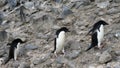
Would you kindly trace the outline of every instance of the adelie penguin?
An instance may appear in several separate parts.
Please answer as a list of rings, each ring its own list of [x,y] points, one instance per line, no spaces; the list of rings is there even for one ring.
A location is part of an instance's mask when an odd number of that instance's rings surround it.
[[[11,42],[13,43],[9,43],[6,45],[10,45],[9,51],[9,55],[7,61],[6,59],[5,65],[10,59],[14,58],[12,59],[17,60],[17,57],[19,53],[19,50],[21,43],[25,43],[20,39],[19,38],[15,39]]]
[[[55,54],[55,56],[58,56],[56,55],[62,51],[64,54],[64,49],[65,37],[65,33],[70,31],[65,27],[63,27],[59,29],[56,31],[56,36],[57,36],[54,41],[54,50],[51,52]]]
[[[93,25],[93,28],[87,33],[90,34],[91,34],[91,44],[87,50],[85,51],[87,51],[96,46],[98,46],[98,47],[100,50],[103,46],[101,44],[103,40],[104,34],[104,25],[108,25],[108,23],[104,22],[106,21],[101,20],[99,21]]]

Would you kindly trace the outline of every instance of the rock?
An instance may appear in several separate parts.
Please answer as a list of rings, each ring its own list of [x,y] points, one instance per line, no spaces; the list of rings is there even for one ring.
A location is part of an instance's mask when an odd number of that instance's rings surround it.
[[[87,67],[89,68],[96,68],[97,64],[92,64]]]
[[[65,57],[67,57],[69,59],[74,59],[78,57],[81,51],[81,47],[79,43],[80,42],[78,42],[71,40],[72,41],[68,41],[66,44],[65,49]]]
[[[108,10],[107,13],[108,14],[114,14],[120,12],[120,10],[117,8],[112,8]]]
[[[6,0],[0,0],[0,7],[4,6],[6,4]]]
[[[3,64],[4,60],[3,58],[0,58],[0,66]]]
[[[97,3],[97,7],[101,8],[105,8],[109,6],[110,2],[109,4],[109,1],[107,1],[105,2]]]
[[[4,49],[0,49],[0,57],[4,55],[2,54],[6,54],[5,53]]]
[[[120,62],[111,62],[110,64],[109,62],[106,66],[106,68],[119,68],[120,66]]]
[[[114,36],[119,39],[120,37],[120,32],[117,32],[117,34],[116,32]]]
[[[101,65],[99,65],[95,68],[105,68],[105,66]]]
[[[31,10],[31,9],[35,9],[34,2],[26,2],[24,5],[25,8]]]
[[[101,55],[99,59],[99,62],[102,63],[106,63],[112,60],[112,56],[111,55],[108,51],[104,51]]]
[[[2,14],[4,13],[0,12],[0,26],[2,24],[4,15]]]
[[[18,68],[30,68],[29,64],[26,63],[28,62],[22,62]]]
[[[113,2],[118,3],[120,3],[120,0],[113,0]]]
[[[30,44],[26,45],[25,44],[25,49],[30,50],[34,50],[38,48],[38,46]]]
[[[119,56],[120,56],[120,51],[115,51],[116,55]]]
[[[10,6],[10,9],[12,9],[17,6],[17,0],[6,0]]]
[[[24,7],[30,11],[26,12],[27,14],[31,14],[37,11],[35,7],[34,2],[25,2]]]
[[[81,50],[81,48],[80,43],[74,40],[71,40],[67,42],[65,46],[66,51],[69,50]]]
[[[63,6],[62,9],[63,10],[62,13],[62,17],[68,16],[69,15],[73,13],[67,6]]]
[[[68,52],[67,54],[67,51],[65,57],[67,57],[69,59],[74,59],[78,57],[81,51],[79,50],[73,50],[72,52]]]
[[[34,65],[40,64],[45,62],[46,60],[47,62],[48,57],[49,59],[50,53],[49,53],[45,55],[41,55],[41,57],[35,57],[34,55],[33,60],[31,60]]]
[[[54,0],[55,2],[60,3],[63,1],[61,0]]]
[[[2,42],[6,40],[7,38],[7,32],[3,30],[4,31],[0,31],[0,42]]]
[[[76,68],[75,63],[72,62],[68,60],[61,56],[57,57],[56,61],[58,62],[56,63],[65,64],[69,66],[68,68]]]

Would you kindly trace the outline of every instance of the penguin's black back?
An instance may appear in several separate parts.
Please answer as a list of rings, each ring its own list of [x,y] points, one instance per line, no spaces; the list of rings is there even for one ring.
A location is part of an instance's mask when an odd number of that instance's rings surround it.
[[[97,33],[96,31],[93,35],[92,33],[92,38],[90,47],[85,51],[87,51],[94,47],[98,45]]]
[[[54,53],[56,49],[56,37],[54,40],[54,50],[51,52]]]

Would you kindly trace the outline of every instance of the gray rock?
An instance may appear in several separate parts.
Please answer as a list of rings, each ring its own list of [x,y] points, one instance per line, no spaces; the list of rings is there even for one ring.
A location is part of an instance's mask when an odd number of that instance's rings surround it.
[[[10,6],[10,9],[14,9],[12,8],[16,7],[17,3],[17,0],[6,0]]]
[[[106,68],[120,68],[120,62],[110,62],[112,63],[108,63],[106,66]]]
[[[62,13],[62,17],[68,16],[69,15],[73,13],[67,6],[63,6],[62,9],[63,10]]]
[[[65,49],[65,57],[69,59],[74,59],[78,57],[81,51],[81,47],[79,43],[80,42],[78,42],[71,40],[72,41],[68,41],[66,44]]]
[[[3,14],[4,13],[0,12],[0,26],[2,24],[3,20]]]
[[[120,32],[117,32],[117,34],[116,32],[114,36],[119,39],[120,37]]]
[[[56,61],[61,64],[65,64],[69,66],[69,68],[76,68],[75,63],[72,62],[61,56],[60,56],[58,57],[57,57]]]
[[[5,52],[4,49],[0,49],[0,56],[4,56],[2,55],[6,53]]]
[[[114,14],[119,12],[120,10],[117,8],[112,8],[108,10],[107,13],[108,14]]]
[[[81,50],[81,47],[79,42],[72,40],[71,40],[67,42],[65,47],[66,51],[69,50]]]
[[[49,59],[50,53],[47,54],[43,57],[33,58],[35,59],[31,60],[34,65],[40,64],[46,61],[47,61],[48,57]]]
[[[120,3],[120,0],[113,0],[113,2],[118,3]]]
[[[6,2],[6,0],[0,0],[0,7],[4,6]]]
[[[55,2],[60,3],[64,0],[54,0]]]
[[[38,46],[30,44],[26,45],[25,44],[25,49],[30,50],[34,50],[38,48]]]
[[[26,63],[28,62],[22,62],[18,68],[30,68],[30,65],[28,64]]]
[[[3,30],[4,31],[0,31],[0,42],[2,42],[6,40],[7,38],[7,32]]]
[[[97,7],[101,8],[105,8],[109,6],[110,5],[109,1],[104,2],[98,3],[97,2]]]
[[[120,56],[120,51],[115,51],[116,55],[119,56]]]
[[[112,60],[112,56],[111,55],[108,51],[104,51],[101,55],[99,59],[99,62],[102,63],[106,63]]]
[[[81,51],[79,50],[74,50],[72,51],[67,53],[67,51],[65,57],[67,57],[69,59],[74,59],[78,57]]]
[[[24,7],[30,10],[35,8],[34,3],[35,2],[26,2],[24,5]]]

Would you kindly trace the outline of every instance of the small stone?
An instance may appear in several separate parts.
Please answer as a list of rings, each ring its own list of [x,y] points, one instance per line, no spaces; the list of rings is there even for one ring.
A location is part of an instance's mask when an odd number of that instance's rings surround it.
[[[2,55],[6,53],[5,52],[4,49],[0,49],[0,56],[4,56]]]
[[[70,59],[74,59],[78,57],[80,53],[80,51],[78,50],[72,50],[74,51],[67,53],[67,51],[65,57],[69,58]]]
[[[11,9],[15,8],[17,4],[17,0],[7,0],[8,4],[10,5],[10,9]]]
[[[22,62],[18,68],[30,68],[30,66],[26,63],[28,62]]]
[[[105,8],[109,6],[110,2],[109,4],[109,1],[107,1],[105,2],[97,3],[97,7],[101,8]]]
[[[120,0],[112,0],[116,3],[120,3]]]
[[[47,61],[48,57],[49,59],[50,53],[47,53],[47,54],[40,57],[33,57],[33,60],[31,60],[34,65],[40,64],[46,61]]]
[[[4,31],[0,31],[0,42],[2,42],[6,40],[7,38],[7,32],[3,30]]]
[[[98,65],[100,66],[97,66],[97,68],[106,68],[102,65]]]
[[[30,50],[34,50],[38,48],[38,46],[30,44],[26,45],[25,44],[25,49]]]
[[[0,12],[0,26],[2,24],[4,15],[2,14],[4,13]]]
[[[63,64],[63,63],[69,66],[69,68],[76,68],[75,63],[72,62],[61,56],[59,56],[59,58],[58,56],[56,60],[57,62],[58,63]]]
[[[0,0],[0,7],[4,6],[6,2],[6,0]]]
[[[60,3],[63,1],[61,0],[54,0],[55,2]]]
[[[67,6],[63,6],[62,10],[63,8],[62,16],[64,17],[73,13]]]
[[[114,14],[120,12],[120,10],[116,8],[112,8],[108,10],[107,13],[108,14]]]
[[[28,10],[35,9],[34,2],[26,2],[24,6],[26,7],[24,8],[30,9]]]
[[[112,60],[112,56],[111,55],[108,51],[104,51],[101,55],[99,59],[99,62],[102,63],[106,63]]]
[[[119,56],[120,56],[120,51],[115,51],[116,55]]]
[[[117,38],[120,38],[120,32],[119,32],[115,34],[116,39]]]

